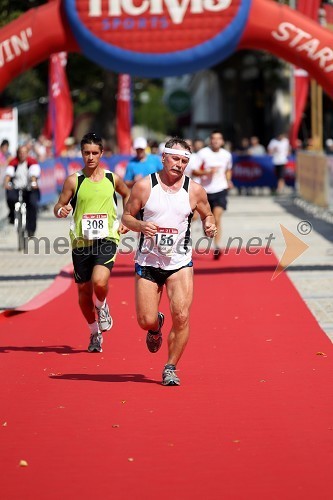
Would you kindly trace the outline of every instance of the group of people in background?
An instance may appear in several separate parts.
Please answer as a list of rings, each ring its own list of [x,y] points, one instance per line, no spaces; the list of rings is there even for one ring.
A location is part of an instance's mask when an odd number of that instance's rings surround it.
[[[221,218],[227,207],[227,200],[228,190],[233,187],[232,180],[232,158],[230,150],[230,143],[226,143],[221,131],[215,129],[205,141],[199,138],[186,140],[192,150],[191,159],[186,169],[185,174],[204,187],[217,224],[217,233],[214,239],[214,259],[218,260],[221,255],[220,245],[221,235]],[[33,236],[36,230],[38,201],[40,196],[38,185],[38,180],[40,173],[39,163],[43,161],[49,156],[52,148],[50,142],[41,134],[36,140],[29,139],[19,148],[15,157],[11,157],[9,150],[9,143],[7,139],[2,140],[0,147],[0,165],[7,165],[4,186],[6,190],[7,202],[9,210],[9,222],[13,223],[14,206],[18,198],[19,189],[24,189],[24,199],[27,203],[28,213],[28,236]],[[124,175],[124,181],[128,188],[132,188],[134,183],[148,175],[162,170],[162,155],[164,144],[152,140],[148,141],[145,137],[137,137],[133,142],[132,146],[134,154],[127,163]],[[234,150],[236,154],[259,156],[267,154],[272,155],[277,181],[277,194],[282,193],[284,189],[284,171],[290,152],[290,144],[286,135],[280,134],[269,142],[267,149],[261,144],[257,136],[253,136],[249,139],[243,138],[239,147]],[[64,155],[71,157],[77,157],[82,151],[73,138],[68,138]],[[106,150],[103,155],[113,155],[112,151]]]

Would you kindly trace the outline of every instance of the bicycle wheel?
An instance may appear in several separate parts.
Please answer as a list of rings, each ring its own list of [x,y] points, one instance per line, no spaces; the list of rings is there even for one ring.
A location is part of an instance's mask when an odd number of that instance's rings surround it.
[[[25,251],[27,247],[27,240],[28,242],[26,231],[26,215],[24,209],[22,212],[22,206],[21,204],[20,210],[16,212],[17,229],[18,237],[18,250],[21,251]]]
[[[18,240],[18,249],[20,252],[23,248],[24,243],[23,239],[22,226],[22,215],[21,211],[17,211],[16,216],[16,225]]]

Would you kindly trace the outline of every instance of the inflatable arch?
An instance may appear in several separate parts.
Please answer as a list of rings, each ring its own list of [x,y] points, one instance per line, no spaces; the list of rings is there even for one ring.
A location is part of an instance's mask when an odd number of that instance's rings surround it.
[[[333,34],[310,19],[284,5],[268,0],[50,0],[47,4],[28,11],[19,18],[0,30],[0,91],[4,89],[16,76],[46,59],[53,53],[62,51],[81,52],[92,61],[113,71],[148,77],[172,76],[194,72],[222,61],[238,49],[256,49],[268,51],[307,71],[324,89],[329,96],[333,96]]]

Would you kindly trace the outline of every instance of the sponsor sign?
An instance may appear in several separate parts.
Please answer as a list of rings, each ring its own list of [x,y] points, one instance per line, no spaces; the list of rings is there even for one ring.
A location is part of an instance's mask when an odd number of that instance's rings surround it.
[[[17,108],[0,108],[0,143],[3,139],[7,139],[9,142],[9,148],[10,154],[14,156],[16,152],[18,145],[18,117]]]
[[[253,160],[249,159],[238,159],[233,167],[233,179],[237,179],[241,183],[255,182],[263,176],[263,166]]]
[[[274,165],[273,166],[272,157],[268,155],[260,156],[250,156],[233,154],[233,160],[232,179],[235,187],[269,187],[275,190],[277,183]],[[289,186],[294,186],[295,178],[295,162],[294,157],[290,157],[286,168],[285,177],[286,184]]]
[[[228,57],[235,50],[246,25],[252,0],[64,0],[66,14],[73,33],[83,53],[93,61],[109,69],[141,76],[160,77],[193,72],[212,65]]]
[[[177,115],[181,115],[189,112],[191,107],[191,97],[190,93],[185,90],[181,89],[177,89],[170,93],[167,98],[167,104],[169,108],[173,113]]]

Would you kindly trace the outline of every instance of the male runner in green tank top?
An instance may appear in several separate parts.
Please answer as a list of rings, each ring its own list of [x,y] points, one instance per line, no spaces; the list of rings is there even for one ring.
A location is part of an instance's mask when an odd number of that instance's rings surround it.
[[[108,289],[108,282],[115,259],[119,241],[121,234],[128,231],[122,224],[118,225],[116,192],[120,194],[125,204],[129,196],[129,189],[118,175],[104,170],[99,164],[103,151],[102,139],[92,133],[88,133],[81,139],[81,151],[84,163],[82,171],[72,174],[66,179],[58,201],[54,208],[54,215],[59,218],[66,218],[73,209],[73,218],[70,228],[70,233],[75,281],[78,285],[79,304],[90,330],[90,342],[88,348],[88,352],[102,352],[102,332],[111,329],[113,323],[106,300]],[[97,299],[94,304],[93,293]]]

